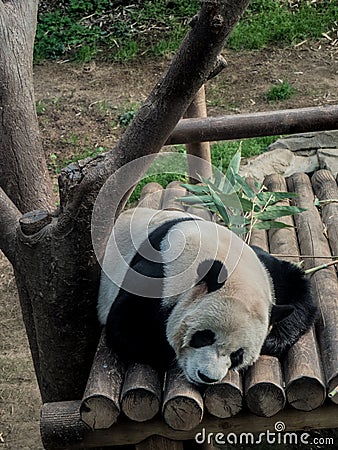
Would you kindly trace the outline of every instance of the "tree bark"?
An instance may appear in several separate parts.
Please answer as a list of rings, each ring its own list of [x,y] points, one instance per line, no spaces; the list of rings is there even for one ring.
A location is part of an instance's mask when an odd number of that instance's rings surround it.
[[[15,258],[15,274],[41,393],[44,402],[77,399],[82,397],[99,336],[99,327],[96,317],[96,305],[100,268],[93,250],[90,219],[98,193],[108,177],[129,162],[146,155],[151,155],[151,159],[138,166],[136,171],[128,173],[128,185],[132,186],[144,172],[154,156],[160,149],[202,85],[214,68],[216,59],[226,38],[249,2],[248,0],[228,1],[207,0],[201,2],[201,11],[164,77],[159,81],[116,147],[106,155],[87,161],[75,163],[65,169],[60,176],[60,210],[58,214],[49,214],[47,210],[49,205],[48,183],[45,179],[44,165],[37,167],[42,150],[37,137],[36,118],[33,105],[26,109],[32,123],[29,128],[15,108],[14,97],[10,96],[7,85],[1,84],[1,105],[7,104],[5,112],[3,108],[0,136],[9,147],[16,138],[23,142],[31,135],[36,137],[29,142],[31,150],[35,145],[35,153],[23,152],[24,145],[10,152],[10,163],[5,163],[5,174],[1,178],[5,190],[23,212],[38,208],[44,211],[26,215],[21,221],[17,236],[17,246]],[[23,10],[26,9],[29,37],[34,31],[32,6],[36,7],[36,1],[26,2],[14,2],[20,12],[14,10],[14,3],[0,3],[1,19],[1,32],[9,46],[11,41],[8,37],[14,17],[18,15],[23,22]],[[19,103],[35,105],[30,85],[22,86],[31,78],[30,57],[20,66],[17,52],[18,45],[15,40],[12,52],[16,57],[7,58],[4,71],[0,75],[6,75],[11,63],[19,67],[15,86],[21,86]],[[111,185],[108,197],[118,199],[123,186],[117,183]],[[26,168],[26,157],[32,158],[32,168]],[[26,194],[25,185],[29,188],[30,198]],[[15,126],[9,121],[13,115]],[[124,199],[131,193],[129,188]],[[13,182],[17,173],[18,180]]]
[[[32,63],[33,59],[33,46],[36,27],[36,18],[38,1],[34,0],[22,1],[14,1],[0,2],[0,144],[0,186],[22,213],[34,209],[51,207],[51,185],[39,135],[35,106]]]
[[[21,214],[20,212],[7,196],[4,191],[0,188],[0,248],[11,263],[14,264],[15,259],[15,255],[16,229],[18,225]]]

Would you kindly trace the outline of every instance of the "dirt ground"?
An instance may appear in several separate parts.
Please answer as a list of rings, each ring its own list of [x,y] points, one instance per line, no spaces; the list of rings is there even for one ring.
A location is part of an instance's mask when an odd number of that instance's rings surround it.
[[[136,62],[111,66],[107,64],[91,63],[84,66],[68,62],[58,63],[47,62],[34,68],[37,107],[43,142],[51,174],[55,172],[57,166],[78,154],[88,154],[95,149],[102,147],[106,150],[111,148],[123,131],[123,127],[119,124],[119,117],[135,109],[145,98],[168,63],[168,60],[141,60]],[[207,99],[209,115],[227,114],[330,104],[338,104],[338,48],[319,43],[312,47],[305,45],[292,49],[279,49],[237,53],[227,52],[225,56],[228,63],[224,71],[207,85]],[[1,316],[0,341],[0,449],[23,450],[38,450],[42,448],[38,427],[40,400],[23,324],[12,269],[1,253],[0,258],[0,312]],[[279,82],[286,79],[298,92],[287,101],[268,103],[264,95],[271,85]]]

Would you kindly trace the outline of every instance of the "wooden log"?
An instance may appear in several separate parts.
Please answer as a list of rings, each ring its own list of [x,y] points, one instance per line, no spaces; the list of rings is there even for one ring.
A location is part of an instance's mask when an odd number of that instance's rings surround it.
[[[284,363],[284,369],[286,388],[286,394],[289,404],[300,410],[309,411],[318,407],[325,401],[325,384],[324,375],[322,371],[320,357],[313,329],[310,330],[291,348],[286,357]],[[280,254],[282,259],[292,262],[297,262],[298,258],[287,256],[290,255],[297,255],[299,251],[298,246],[296,233],[294,228],[269,229],[269,236],[270,252]],[[287,187],[285,178],[277,174],[266,176],[264,183],[267,188],[271,191],[287,191]],[[278,220],[288,225],[293,226],[294,224],[292,216],[286,216]],[[281,205],[289,205],[289,200],[285,200],[277,203]]]
[[[209,142],[202,142],[198,141],[196,142],[188,143],[186,147],[188,158],[188,167],[189,183],[195,183],[199,181],[199,175],[206,177],[212,177],[212,172],[210,146]],[[205,96],[205,88],[203,84],[197,93],[193,101],[186,111],[185,116],[187,118],[202,118],[207,117],[206,101]],[[193,155],[193,158],[188,157]],[[205,164],[206,161],[209,164]]]
[[[162,450],[183,450],[183,442],[181,441],[175,441],[159,436],[152,436],[143,441],[135,446],[135,450],[157,450],[161,449]]]
[[[202,396],[196,387],[187,381],[179,368],[175,366],[170,369],[166,375],[162,412],[165,422],[172,428],[176,430],[189,430],[195,428],[201,421],[203,417],[203,411],[204,409]]]
[[[258,433],[268,430],[275,431],[275,423],[280,421],[286,424],[288,432],[303,430],[307,432],[324,428],[336,428],[337,424],[338,406],[330,402],[321,407],[309,412],[303,412],[290,408],[286,408],[272,418],[254,416],[243,411],[229,419],[221,419],[206,415],[198,427],[187,431],[178,431],[171,428],[159,417],[143,423],[134,422],[124,418],[120,418],[118,423],[107,429],[91,430],[81,421],[79,410],[81,401],[69,401],[54,403],[44,404],[41,411],[41,434],[43,445],[46,450],[78,449],[117,445],[136,444],[155,434],[171,439],[182,440],[195,438],[197,433],[213,433],[213,436],[222,431],[225,435],[229,432],[237,434],[244,432]]]
[[[186,209],[181,202],[176,201],[177,198],[182,197],[186,195],[186,190],[181,186],[181,182],[174,181],[169,183],[163,193],[162,199],[162,203],[161,208],[167,210],[178,210],[183,211]]]
[[[312,177],[311,182],[316,195],[321,202],[321,213],[323,222],[325,225],[331,249],[332,255],[338,256],[338,187],[333,175],[329,170],[318,170]]]
[[[331,266],[316,272],[311,276],[314,288],[314,292],[321,311],[319,319],[317,322],[317,332],[324,370],[326,377],[326,384],[329,391],[338,385],[338,288],[337,277],[335,269]],[[314,196],[308,175],[302,174],[296,174],[287,179],[289,189],[299,193],[298,197],[294,199],[294,203],[298,206],[307,208],[306,211],[295,216],[301,253],[314,255],[314,259],[306,259],[303,264],[306,269],[327,263],[327,258],[331,255],[327,239],[323,231],[323,225],[318,211],[314,204]],[[333,396],[332,400],[338,403],[338,399]]]
[[[249,371],[246,374],[245,382],[246,386],[246,399],[249,409],[256,414],[269,417],[277,413],[280,409],[284,407],[285,399],[283,385],[282,372],[279,360],[277,358],[267,355],[261,355],[254,365],[250,367]],[[253,229],[250,239],[250,244],[258,246],[269,253],[268,237],[266,230],[259,230]],[[264,390],[269,394],[264,399]],[[257,394],[257,400],[253,397]],[[249,400],[247,397],[249,391]]]
[[[183,144],[191,142],[198,142],[239,139],[253,137],[300,133],[318,131],[324,131],[330,129],[336,129],[338,120],[338,105],[323,106],[273,111],[212,117],[197,119],[183,119],[179,121],[172,133],[164,145]]]
[[[134,363],[129,366],[126,373],[121,395],[121,407],[126,416],[132,420],[140,422],[152,419],[160,410],[161,394],[161,380],[158,372],[148,365]]]
[[[248,369],[245,380],[245,397],[247,405],[250,411],[259,416],[270,417],[276,414],[284,408],[286,400],[283,385],[282,374],[280,364],[277,358],[265,355],[261,355],[259,359],[254,365]]]
[[[234,416],[242,409],[243,395],[242,379],[239,373],[232,370],[230,370],[222,382],[207,387],[204,396],[204,402],[208,412],[217,417],[222,418],[226,418]]]
[[[78,445],[91,430],[89,426],[85,424],[81,418],[80,413],[81,401],[68,401],[66,402],[61,402],[47,403],[42,406],[40,424],[40,431],[44,449],[59,449],[70,448],[74,445]]]
[[[112,424],[116,422],[120,412],[119,398],[121,390],[125,369],[123,364],[117,356],[106,346],[105,337],[105,332],[103,331],[98,345],[81,404],[80,411],[82,421],[93,429],[109,428]]]
[[[163,190],[162,186],[159,183],[153,182],[146,184],[142,190],[140,198],[138,205],[138,207],[143,207],[156,209],[160,209],[161,205]]]
[[[296,344],[289,350],[284,367],[287,399],[290,405],[299,410],[306,411],[310,411],[320,406],[324,403],[326,395],[325,380],[322,372],[319,351],[313,328],[309,332],[302,336]]]

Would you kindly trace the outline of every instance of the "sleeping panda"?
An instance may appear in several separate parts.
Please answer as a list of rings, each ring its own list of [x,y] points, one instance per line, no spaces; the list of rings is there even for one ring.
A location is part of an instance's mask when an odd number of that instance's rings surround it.
[[[275,258],[258,247],[250,247],[227,228],[185,212],[142,208],[135,208],[122,213],[116,221],[108,243],[103,263],[98,302],[98,316],[101,324],[105,325],[107,344],[126,361],[140,362],[164,370],[176,359],[184,374],[190,382],[201,385],[220,382],[230,369],[241,369],[253,364],[261,353],[281,357],[314,322],[317,310],[311,293],[310,282],[306,279],[302,270],[295,265]]]

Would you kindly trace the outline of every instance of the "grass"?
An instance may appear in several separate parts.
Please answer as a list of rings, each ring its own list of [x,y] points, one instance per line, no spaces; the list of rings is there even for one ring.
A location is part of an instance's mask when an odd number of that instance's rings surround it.
[[[283,101],[288,99],[292,97],[297,94],[297,91],[288,81],[284,80],[280,82],[280,83],[272,85],[266,93],[265,96],[268,101],[272,102]]]
[[[98,56],[116,61],[126,61],[141,55],[160,56],[171,54],[175,52],[189,28],[189,22],[199,9],[199,0],[178,0],[174,1],[162,0],[153,1],[147,0],[137,0],[126,2],[127,6],[113,7],[109,0],[93,0],[88,2],[79,0],[63,0],[56,2],[52,2],[50,7],[40,7],[35,46],[35,63],[44,59],[71,58],[80,62],[87,62]],[[323,0],[313,3],[303,0],[294,1],[280,0],[252,0],[242,19],[230,36],[227,46],[233,50],[248,49],[260,49],[273,45],[293,45],[307,39],[320,39],[323,33],[329,33],[336,28],[336,19],[338,15],[338,5],[336,0]]]

